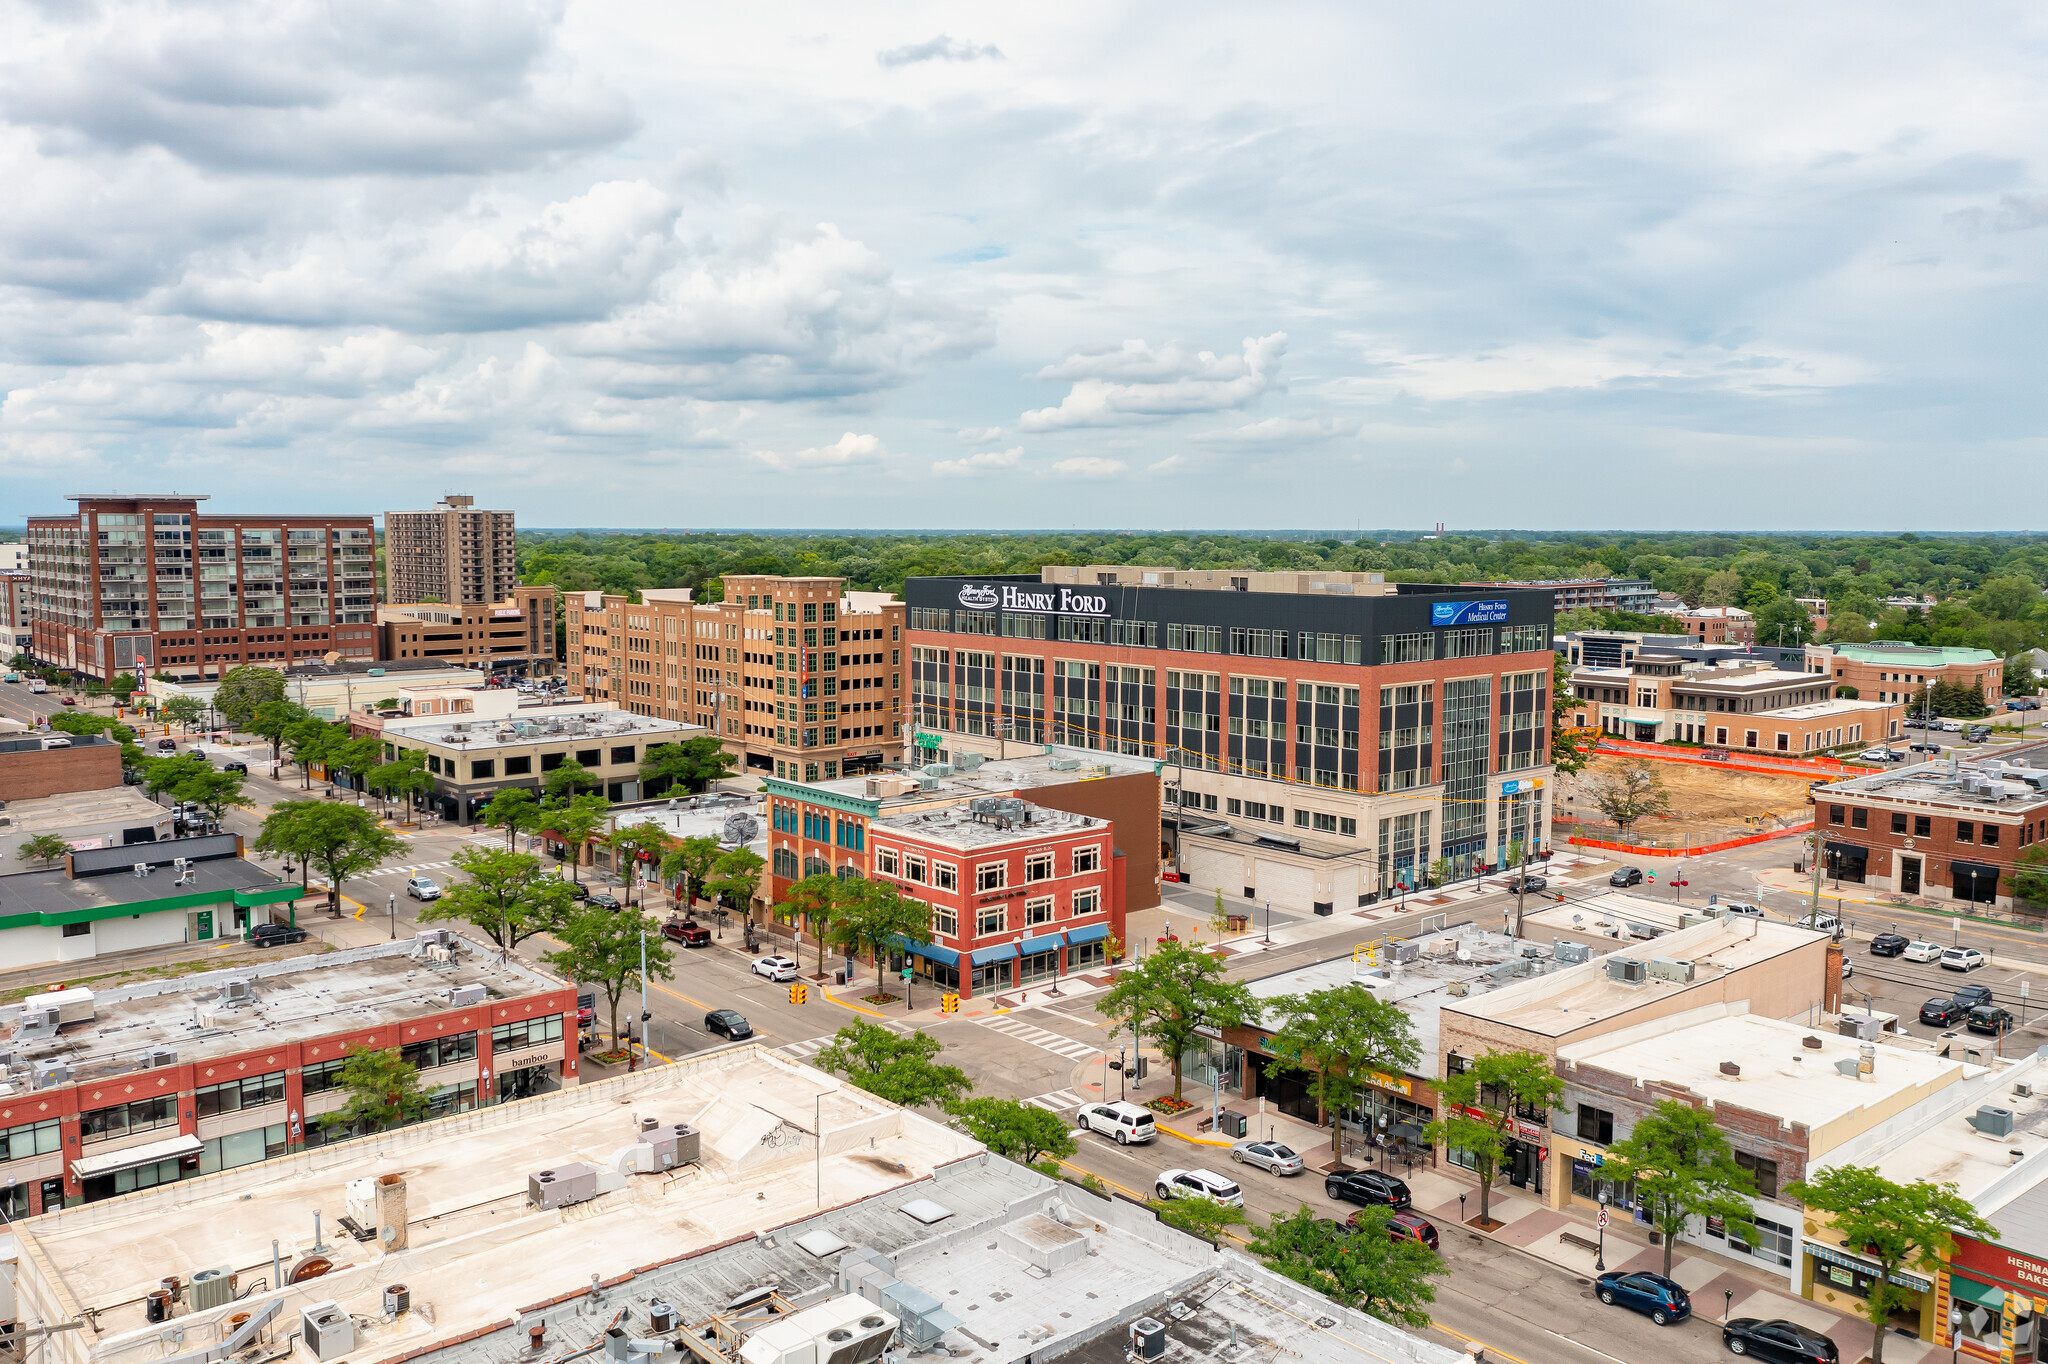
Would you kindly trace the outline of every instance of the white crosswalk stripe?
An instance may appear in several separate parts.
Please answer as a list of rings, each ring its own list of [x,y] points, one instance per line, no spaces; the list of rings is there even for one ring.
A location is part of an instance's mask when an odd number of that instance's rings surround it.
[[[834,1038],[828,1035],[782,1045],[774,1050],[795,1060],[805,1060],[833,1042]]]
[[[1076,1109],[1085,1102],[1084,1098],[1070,1090],[1060,1090],[1030,1097],[1022,1102],[1056,1113],[1062,1113],[1071,1109]]]
[[[982,1026],[1072,1060],[1088,1059],[1100,1054],[1100,1049],[1092,1044],[1007,1018],[978,1019]]]

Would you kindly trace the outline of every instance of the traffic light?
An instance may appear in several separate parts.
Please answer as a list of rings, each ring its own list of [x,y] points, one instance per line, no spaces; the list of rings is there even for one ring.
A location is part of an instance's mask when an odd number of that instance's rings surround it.
[[[792,984],[789,988],[789,1001],[793,1004],[803,1004],[807,1002],[808,996],[808,987],[806,983],[799,982]]]
[[[943,1013],[949,1014],[958,1013],[960,998],[956,993],[947,993],[942,996],[941,1007]]]

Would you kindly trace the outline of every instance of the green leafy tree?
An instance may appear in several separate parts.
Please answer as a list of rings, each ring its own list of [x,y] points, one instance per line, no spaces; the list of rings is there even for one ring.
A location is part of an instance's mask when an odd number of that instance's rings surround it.
[[[98,678],[88,676],[77,689],[89,700],[97,700],[103,698],[107,693],[107,685]]]
[[[827,871],[798,880],[789,886],[784,901],[774,906],[771,911],[778,920],[791,923],[801,931],[808,929],[817,941],[817,973],[822,975],[824,970],[824,950],[848,892],[846,884]]]
[[[647,978],[671,980],[673,957],[656,923],[638,909],[607,910],[587,906],[571,915],[558,934],[566,946],[542,958],[571,980],[594,987],[607,999],[613,1047],[624,1039],[618,1026],[618,1005],[629,989],[646,984],[641,977],[643,942]]]
[[[744,916],[748,914],[751,901],[760,884],[761,873],[766,865],[765,859],[746,847],[737,847],[722,854],[715,865],[707,885],[718,906],[714,912],[723,917],[727,901]]]
[[[1186,1233],[1217,1243],[1228,1227],[1245,1224],[1246,1216],[1241,1208],[1229,1207],[1206,1199],[1192,1198],[1155,1199],[1147,1200],[1146,1206],[1164,1223]]]
[[[926,1107],[947,1108],[967,1096],[973,1086],[959,1067],[937,1063],[944,1044],[924,1031],[901,1034],[877,1024],[854,1023],[841,1028],[830,1043],[811,1058],[812,1064],[829,1073],[841,1075],[856,1087],[906,1108]]]
[[[1415,1067],[1420,1054],[1407,1013],[1361,984],[1347,984],[1272,1000],[1266,1006],[1266,1015],[1278,1021],[1268,1048],[1273,1068],[1283,1071],[1293,1069],[1305,1072],[1331,1136],[1333,1159],[1341,1169],[1340,1117],[1368,1086],[1374,1070],[1397,1077]]]
[[[518,787],[508,787],[496,792],[483,810],[483,821],[487,826],[504,828],[506,832],[508,852],[515,849],[517,836],[523,832],[533,832],[538,826],[540,804],[531,791]]]
[[[1183,1082],[1181,1058],[1200,1030],[1238,1027],[1257,1013],[1257,1004],[1247,984],[1226,979],[1224,960],[1207,949],[1167,941],[1140,963],[1123,968],[1116,983],[1097,1000],[1097,1012],[1131,1028],[1133,1035],[1149,1037],[1169,1059],[1174,1078],[1174,1098],[1180,1099]]]
[[[572,758],[565,760],[545,777],[544,787],[550,798],[560,799],[579,793],[593,791],[599,784],[596,778],[580,763]]]
[[[396,800],[408,810],[412,807],[415,797],[432,789],[435,780],[426,768],[426,755],[418,750],[399,750],[393,761],[376,766],[366,774],[366,779],[372,789]]]
[[[1652,1222],[1663,1235],[1664,1275],[1671,1274],[1675,1242],[1691,1217],[1717,1217],[1746,1240],[1754,1240],[1752,1212],[1753,1177],[1736,1162],[1732,1148],[1709,1111],[1666,1098],[1637,1121],[1627,1136],[1609,1146],[1601,1177],[1618,1181],[1630,1180],[1650,1211]]]
[[[280,749],[285,737],[298,724],[313,718],[304,708],[281,698],[264,701],[257,705],[245,728],[270,742],[272,763],[276,763],[280,757]]]
[[[303,714],[283,731],[280,742],[290,751],[292,761],[302,769],[302,789],[310,789],[310,773],[312,765],[327,761],[339,741],[346,739],[346,727],[323,721],[310,714]]]
[[[1480,1199],[1479,1222],[1490,1225],[1490,1190],[1502,1164],[1518,1109],[1545,1115],[1563,1094],[1564,1087],[1549,1059],[1536,1052],[1511,1051],[1486,1054],[1472,1059],[1463,1071],[1446,1076],[1438,1085],[1440,1117],[1426,1128],[1430,1141],[1466,1151],[1479,1182]]]
[[[931,943],[932,915],[931,906],[904,896],[893,883],[877,880],[859,880],[845,883],[845,893],[838,903],[838,916],[832,927],[832,939],[852,953],[871,953],[877,974],[877,994],[883,992],[883,963],[888,953],[908,943]]]
[[[222,818],[229,807],[250,807],[254,804],[243,793],[245,778],[243,773],[216,771],[199,759],[193,767],[182,774],[169,793],[176,799],[199,804],[216,822]]]
[[[17,847],[16,856],[19,860],[52,864],[63,860],[72,850],[69,841],[54,833],[45,833],[30,837]]]
[[[174,796],[180,783],[202,771],[211,770],[204,759],[188,753],[184,755],[150,760],[144,768],[145,789],[152,796],[170,794]]]
[[[646,751],[638,771],[651,796],[678,784],[693,794],[702,792],[715,781],[731,775],[738,761],[715,737],[704,735],[677,743],[652,745]]]
[[[1616,762],[1612,769],[1593,778],[1589,785],[1594,805],[1625,833],[1646,816],[1667,814],[1670,807],[1669,793],[1661,777],[1646,760],[1631,758]]]
[[[2015,658],[2006,662],[2001,685],[2003,694],[2010,697],[2032,697],[2041,689],[2040,681],[2031,665],[2022,659]]]
[[[109,688],[117,700],[126,704],[141,685],[133,672],[124,672],[116,675]]]
[[[403,852],[406,844],[381,826],[369,812],[354,805],[323,801],[282,802],[272,809],[258,835],[257,845],[260,850],[285,853],[304,859],[307,866],[319,869],[328,883],[329,910],[338,913],[343,886],[348,879],[372,869]]]
[[[286,684],[283,674],[275,669],[245,664],[228,670],[218,683],[213,699],[213,708],[236,730],[247,730],[256,716],[259,707],[267,703],[285,701]]]
[[[1436,1252],[1411,1239],[1393,1237],[1389,1231],[1391,1209],[1376,1207],[1359,1210],[1348,1229],[1319,1216],[1304,1203],[1297,1212],[1254,1231],[1247,1248],[1270,1269],[1333,1300],[1402,1327],[1419,1330],[1431,1324],[1428,1308],[1437,1295],[1433,1279],[1449,1274],[1449,1267]]]
[[[359,738],[336,741],[325,759],[331,779],[338,773],[345,772],[353,778],[362,777],[367,785],[367,775],[378,766],[381,753],[381,742],[372,735]]]
[[[998,1155],[1028,1165],[1038,1165],[1042,1159],[1062,1160],[1076,1153],[1078,1146],[1067,1124],[1060,1115],[1021,1100],[975,1096],[955,1102],[949,1110],[959,1126]]]
[[[604,841],[612,856],[614,866],[621,879],[627,903],[631,903],[636,869],[643,856],[649,859],[658,859],[667,849],[670,839],[662,826],[650,820],[615,830]]]
[[[610,817],[610,802],[601,796],[593,793],[548,799],[542,804],[538,817],[538,827],[571,849],[570,866],[580,870],[584,847]]]
[[[2036,905],[2048,905],[2048,843],[2037,842],[2017,856],[2012,874],[2013,893],[2015,897]]]
[[[1573,774],[1582,771],[1590,759],[1599,739],[1597,727],[1575,728],[1569,722],[1569,713],[1576,700],[1572,693],[1571,666],[1565,656],[1559,655],[1554,662],[1550,696],[1551,704],[1551,762],[1560,774]]]
[[[1811,642],[1815,632],[1806,608],[1792,598],[1774,594],[1754,609],[1754,636],[1758,643],[1791,646]]]
[[[717,839],[709,836],[685,838],[668,850],[661,860],[660,873],[665,883],[673,885],[680,880],[687,880],[685,911],[689,900],[710,894],[708,882],[723,851]]]
[[[539,857],[514,851],[470,846],[455,852],[451,861],[467,877],[445,888],[440,898],[425,903],[417,916],[422,923],[452,918],[470,924],[505,950],[515,949],[523,941],[544,933],[558,936],[576,911],[574,892],[567,882],[545,869]]]
[[[159,718],[166,723],[176,724],[188,730],[203,718],[207,709],[204,703],[189,695],[174,695],[165,700],[160,706],[158,712]]]
[[[1953,1247],[1953,1231],[1994,1238],[1998,1231],[1953,1184],[1920,1181],[1904,1185],[1885,1178],[1871,1167],[1844,1165],[1829,1168],[1813,1180],[1792,1182],[1782,1192],[1803,1204],[1807,1214],[1826,1213],[1844,1243],[1881,1267],[1882,1272],[1870,1289],[1862,1310],[1876,1328],[1870,1354],[1871,1364],[1882,1364],[1882,1350],[1891,1313],[1907,1306],[1907,1294],[1892,1280],[1902,1270],[1913,1270],[1932,1277]]]
[[[421,1087],[417,1068],[403,1060],[398,1048],[350,1050],[335,1080],[348,1097],[344,1106],[314,1119],[326,1130],[373,1132],[422,1119],[430,1110],[433,1093]]]

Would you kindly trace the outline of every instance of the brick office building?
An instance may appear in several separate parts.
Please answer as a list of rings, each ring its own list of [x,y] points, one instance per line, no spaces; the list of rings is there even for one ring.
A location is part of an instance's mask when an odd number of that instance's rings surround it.
[[[1992,651],[1962,647],[1926,646],[1900,641],[1874,641],[1867,644],[1809,645],[1804,652],[1808,671],[1828,677],[1836,687],[1853,687],[1862,699],[1912,703],[1923,689],[1945,682],[1979,691],[1987,705],[1997,708],[2002,694],[2004,660]]]
[[[243,663],[287,664],[339,652],[344,658],[371,659],[377,652],[374,522],[370,516],[207,515],[197,511],[204,496],[184,494],[74,496],[76,515],[29,517],[26,537],[30,552],[34,655],[42,662],[109,680],[118,674],[160,671],[176,677],[216,677]]]
[[[695,603],[691,589],[645,589],[640,603],[598,593],[572,594],[567,615],[567,676],[587,695],[641,714],[695,723],[717,733],[745,771],[796,781],[830,781],[876,769],[901,750],[904,606],[888,594],[844,590],[844,579],[731,575],[724,579],[724,601]]]
[[[55,734],[0,735],[0,791],[10,801],[119,787],[122,782],[121,746],[108,736]]]
[[[346,1102],[335,1077],[352,1048],[398,1048],[434,1095],[435,1113],[456,1112],[577,1083],[575,987],[467,939],[440,930],[413,942],[402,941],[180,978],[170,989],[161,982],[97,991],[74,989],[37,995],[5,1041],[21,1084],[0,1098],[0,1207],[13,1219],[251,1163],[328,1141],[315,1119]],[[446,963],[427,955],[427,937],[455,945]]]
[[[872,876],[895,883],[904,895],[932,906],[933,943],[908,945],[916,972],[938,987],[968,998],[1018,986],[1051,985],[1064,975],[1105,965],[1108,940],[1124,940],[1124,865],[1108,820],[1033,805],[1017,798],[984,797],[962,804],[880,818],[869,826]]]
[[[1547,847],[1552,594],[1544,589],[1497,589],[1478,599],[1469,590],[1385,584],[1370,574],[1231,574],[1121,566],[1049,567],[1039,577],[913,579],[906,585],[914,740],[920,748],[1001,755],[1050,742],[1171,763],[1169,801],[1184,809],[1326,833],[1375,857],[1375,894],[1408,883],[1440,856],[1457,872],[1504,861],[1511,841]]]
[[[1885,741],[1900,736],[1906,712],[1902,704],[1874,699],[1840,699],[1828,681],[1811,673],[1750,664],[1711,666],[1668,655],[1640,651],[1620,666],[1579,666],[1571,673],[1573,725],[1640,742],[1680,741],[1756,751],[1803,754],[1846,745]]]
[[[1830,879],[1868,884],[1906,895],[1930,896],[2007,907],[2012,903],[2014,867],[2020,856],[2048,835],[2048,782],[2041,769],[2011,769],[1997,762],[1964,765],[1951,757],[1837,783],[1815,791],[1816,828],[1823,840],[1823,869]]]
[[[551,676],[556,670],[556,588],[546,585],[514,587],[506,598],[482,604],[442,605],[429,602],[384,605],[377,609],[381,660],[428,659],[479,669],[495,676]]]

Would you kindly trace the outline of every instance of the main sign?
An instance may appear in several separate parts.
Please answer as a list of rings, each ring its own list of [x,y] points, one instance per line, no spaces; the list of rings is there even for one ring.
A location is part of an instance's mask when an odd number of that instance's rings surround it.
[[[1432,604],[1432,625],[1439,627],[1506,622],[1508,613],[1508,602],[1504,599],[1482,601],[1442,602]]]
[[[1000,606],[1003,610],[1091,616],[1108,616],[1109,603],[1106,595],[1079,593],[1069,588],[1028,588],[1016,586],[970,583],[959,588],[957,598],[962,607],[984,611]]]

